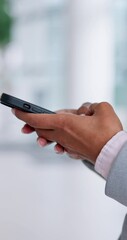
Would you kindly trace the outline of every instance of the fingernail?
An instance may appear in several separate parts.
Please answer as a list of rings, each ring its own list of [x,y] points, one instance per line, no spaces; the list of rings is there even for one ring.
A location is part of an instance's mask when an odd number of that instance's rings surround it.
[[[54,149],[56,154],[61,154],[61,152],[56,149]]]
[[[27,133],[27,132],[24,127],[21,129],[21,131],[23,134]]]
[[[37,139],[37,142],[40,147],[42,147],[46,146],[46,141],[43,139],[39,139],[41,138]]]
[[[13,109],[15,108],[11,109],[12,114],[15,115],[15,109]]]
[[[55,146],[54,149],[57,155],[58,154],[63,154],[64,152],[64,151],[60,149]]]

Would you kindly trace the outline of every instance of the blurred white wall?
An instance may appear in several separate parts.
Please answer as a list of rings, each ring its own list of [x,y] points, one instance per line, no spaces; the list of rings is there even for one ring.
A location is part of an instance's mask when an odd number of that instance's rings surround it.
[[[117,240],[120,233],[124,215],[126,210],[116,202],[106,197],[104,194],[105,181],[84,167],[83,162],[71,160],[64,156],[59,156],[48,150],[30,149],[26,152],[13,148],[13,151],[0,152],[0,239],[5,240],[43,240],[71,240],[69,239],[78,240]]]
[[[17,52],[20,56],[20,63],[13,75],[12,83],[13,85],[13,90],[18,96],[26,98],[39,104],[45,105],[45,107],[54,108],[58,108],[65,103],[64,92],[65,88],[65,84],[64,63],[65,60],[64,55],[66,50],[66,46],[65,42],[66,38],[66,5],[64,1],[36,1],[31,4],[31,1],[27,0],[28,1],[14,1],[12,7],[13,5],[13,14],[15,19],[15,23],[13,29],[12,37],[13,41],[13,45],[12,47],[16,48]],[[17,56],[15,60],[17,60]]]
[[[113,26],[112,5],[112,1],[97,0],[95,1],[79,1],[73,0],[75,1],[71,1],[71,32],[70,44],[71,48],[71,90],[70,97],[72,105],[79,105],[83,102],[88,101],[93,102],[108,101],[112,103],[113,99],[114,81],[114,53],[113,38],[114,34]]]
[[[67,22],[67,6],[66,1],[36,1],[31,4],[31,1],[12,1],[12,12],[14,19],[14,24],[12,30],[12,40],[7,49],[5,57],[6,69],[3,79],[1,82],[1,91],[2,91],[12,94],[17,97],[27,100],[52,110],[56,110],[60,108],[64,108],[68,101],[66,94],[67,78],[66,67],[67,69],[66,60]],[[10,142],[24,141],[22,137],[18,134],[17,134],[15,129],[21,129],[21,123],[17,122],[11,115],[9,110],[2,106],[0,110],[3,117],[1,120],[1,129],[4,129],[2,141],[6,142]],[[8,118],[11,127],[7,127],[7,120]],[[32,138],[28,137],[25,142],[29,142]],[[15,134],[13,134],[14,130]],[[12,134],[13,138],[11,138]]]

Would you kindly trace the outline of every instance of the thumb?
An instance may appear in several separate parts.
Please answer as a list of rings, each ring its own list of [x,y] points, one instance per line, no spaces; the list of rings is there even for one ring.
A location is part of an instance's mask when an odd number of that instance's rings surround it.
[[[85,103],[83,103],[81,107],[78,109],[77,114],[79,115],[84,114],[88,116],[90,116],[94,114],[94,109],[97,104],[98,103],[91,104],[93,103],[87,102]]]
[[[90,111],[92,115],[97,115],[95,114],[100,115],[102,115],[105,116],[103,115],[107,116],[108,114],[108,117],[111,112],[114,114],[115,112],[112,106],[107,102],[101,102],[99,103],[95,103],[90,105],[89,111]]]

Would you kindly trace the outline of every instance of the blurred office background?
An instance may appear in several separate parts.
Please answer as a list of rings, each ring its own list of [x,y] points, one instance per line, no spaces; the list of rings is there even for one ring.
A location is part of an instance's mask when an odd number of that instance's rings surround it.
[[[127,32],[126,28],[127,18],[127,4],[125,0],[91,0],[87,1],[75,0],[39,0],[35,1],[25,0],[0,0],[0,85],[1,93],[6,92],[53,110],[61,108],[78,107],[85,101],[95,102],[108,101],[114,106],[122,121],[125,128],[127,124],[127,96],[126,92],[127,86]],[[104,194],[105,181],[85,167],[82,162],[72,160],[65,156],[59,156],[54,153],[53,146],[43,149],[36,145],[36,135],[24,136],[20,131],[23,123],[14,118],[9,108],[0,105],[0,238],[4,240],[28,239],[33,240],[71,240],[96,240],[118,239],[126,210],[123,206],[108,198]]]

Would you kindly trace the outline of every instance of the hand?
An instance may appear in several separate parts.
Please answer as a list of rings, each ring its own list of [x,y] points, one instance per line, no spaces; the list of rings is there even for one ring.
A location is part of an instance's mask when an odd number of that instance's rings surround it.
[[[78,115],[84,114],[87,115],[91,115],[91,113],[89,109],[89,106],[92,104],[88,102],[83,104],[77,109],[65,109],[57,111],[57,113],[70,113]],[[64,149],[61,145],[57,143],[54,148],[57,154],[63,154],[65,152],[67,153],[69,157],[77,159],[81,159],[81,156],[77,155],[77,153],[69,151],[68,153],[67,149]],[[48,145],[52,143],[54,142],[52,142],[47,140],[47,139],[40,137],[38,137],[37,141],[40,146],[43,147]],[[22,129],[22,132],[26,134],[29,134],[35,131],[35,129],[31,127],[27,124],[26,123]]]
[[[57,142],[59,144],[65,149],[69,152],[74,153],[78,153],[76,154],[82,158],[80,159],[87,159],[94,164],[98,155],[105,144],[117,133],[123,129],[122,125],[119,119],[115,113],[111,105],[107,103],[101,103],[97,104],[90,104],[89,110],[90,116],[84,115],[78,115],[71,113],[67,113],[49,114],[51,115],[45,114],[35,114],[25,113],[15,109],[15,114],[17,117],[25,122],[35,130],[38,136],[48,140],[49,141]]]

